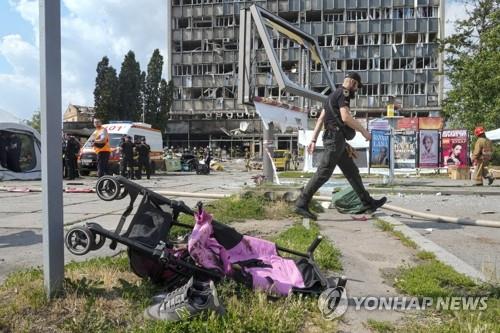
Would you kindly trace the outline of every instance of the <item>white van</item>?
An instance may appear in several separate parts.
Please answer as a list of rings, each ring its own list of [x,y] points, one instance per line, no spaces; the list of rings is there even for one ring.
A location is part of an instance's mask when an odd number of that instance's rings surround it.
[[[147,143],[151,148],[150,156],[151,164],[151,172],[153,175],[155,170],[163,166],[163,151],[162,136],[160,130],[153,129],[150,124],[136,122],[132,122],[120,121],[102,125],[108,130],[110,138],[110,145],[112,149],[109,160],[109,171],[119,175],[120,166],[119,166],[121,154],[119,147],[123,136],[127,135],[131,137],[133,142],[145,138]],[[97,158],[92,145],[94,139],[91,135],[80,151],[78,162],[81,176],[86,176],[92,171],[96,171],[97,167]]]

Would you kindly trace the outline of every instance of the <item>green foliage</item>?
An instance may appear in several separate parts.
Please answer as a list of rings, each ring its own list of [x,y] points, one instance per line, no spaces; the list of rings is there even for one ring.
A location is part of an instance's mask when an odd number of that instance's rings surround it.
[[[95,83],[94,97],[95,117],[100,119],[104,122],[108,122],[110,120],[119,119],[119,83],[115,69],[109,65],[109,60],[105,55],[96,67],[97,75]]]
[[[312,178],[312,177],[315,173],[308,172],[290,171],[283,171],[285,172],[281,172],[277,175],[281,178]]]
[[[36,130],[40,133],[41,133],[41,118],[40,120],[41,115],[40,110],[38,110],[33,113],[31,120],[26,120],[26,124],[29,126],[30,126]]]
[[[316,223],[311,223],[310,228],[308,229],[301,225],[297,224],[287,230],[272,240],[278,244],[279,246],[291,249],[305,253],[310,245],[320,234],[319,228]],[[315,251],[314,256],[315,260],[321,268],[336,271],[342,271],[342,265],[340,260],[341,254],[339,250],[327,239],[323,239],[323,240]]]
[[[394,226],[389,223],[385,221],[377,219],[375,222],[375,226],[376,226],[383,231],[391,233],[392,235],[400,240],[403,245],[411,248],[415,249],[417,248],[417,244],[413,241],[407,237],[400,231],[394,230]]]
[[[436,257],[434,253],[427,251],[420,251],[416,253],[417,258],[418,258],[422,260],[429,260],[436,259]]]
[[[420,297],[443,297],[453,295],[465,295],[473,293],[476,289],[475,283],[469,278],[457,272],[451,267],[436,260],[428,260],[417,266],[402,268],[395,284],[398,289],[405,293]]]
[[[379,333],[388,333],[395,332],[395,328],[396,329],[392,323],[385,321],[379,321],[372,319],[368,319],[367,322],[367,326],[372,330]]]
[[[164,123],[162,123],[162,118],[160,112],[160,90],[161,76],[163,64],[163,58],[158,49],[155,49],[149,62],[147,68],[147,75],[145,81],[145,89],[144,93],[145,103],[145,121],[150,124],[155,128],[164,128]]]
[[[135,59],[135,55],[133,51],[129,51],[125,56],[121,66],[120,74],[118,78],[119,82],[119,119],[123,120],[140,121],[142,113],[141,90],[141,72],[139,63]]]
[[[158,124],[160,131],[161,129],[164,134],[166,130],[166,123],[173,103],[174,97],[174,89],[175,89],[172,79],[167,83],[165,79],[162,79],[160,84],[159,97],[159,107]]]
[[[441,41],[441,51],[445,51],[447,56],[445,60],[445,73],[450,81],[452,88],[447,93],[443,106],[443,114],[449,121],[452,126],[461,128],[465,127],[471,130],[480,123],[488,129],[494,129],[500,127],[500,91],[497,86],[500,79],[500,51],[498,47],[500,43],[500,5],[498,0],[478,0],[468,4],[473,6],[468,18],[464,20],[458,20],[455,25],[456,33]]]

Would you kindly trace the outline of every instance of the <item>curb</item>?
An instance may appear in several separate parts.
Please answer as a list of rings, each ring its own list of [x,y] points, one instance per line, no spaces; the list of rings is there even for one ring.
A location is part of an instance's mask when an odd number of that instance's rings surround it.
[[[432,189],[408,189],[393,187],[381,188],[383,187],[367,187],[368,192],[381,193],[387,193],[394,194],[398,193],[409,194],[427,194],[436,195],[438,192],[445,196],[448,195],[457,195],[474,196],[481,195],[496,196],[500,196],[500,191],[478,191],[470,190],[472,191],[456,190],[448,190],[440,188]]]
[[[453,254],[426,238],[416,231],[407,226],[403,223],[390,216],[389,216],[384,213],[374,214],[374,217],[378,218],[392,225],[394,229],[403,233],[407,237],[416,243],[421,250],[428,251],[434,253],[439,261],[450,266],[458,272],[463,274],[477,281],[485,282],[489,282],[485,275],[481,272]]]

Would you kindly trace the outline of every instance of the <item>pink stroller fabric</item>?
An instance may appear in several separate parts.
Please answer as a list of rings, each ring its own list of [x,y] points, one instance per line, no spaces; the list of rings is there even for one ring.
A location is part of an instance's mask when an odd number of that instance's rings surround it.
[[[252,276],[252,284],[255,289],[261,289],[267,292],[284,295],[288,295],[293,287],[304,288],[304,282],[301,274],[293,260],[280,257],[277,252],[275,244],[268,241],[248,236],[243,236],[243,239],[234,247],[230,249],[226,249],[213,237],[212,216],[204,211],[195,214],[196,223],[188,242],[188,251],[197,264],[208,269],[215,269],[229,276],[233,274],[232,264],[239,263],[244,271]],[[245,262],[254,259],[258,260],[261,265],[245,267]]]

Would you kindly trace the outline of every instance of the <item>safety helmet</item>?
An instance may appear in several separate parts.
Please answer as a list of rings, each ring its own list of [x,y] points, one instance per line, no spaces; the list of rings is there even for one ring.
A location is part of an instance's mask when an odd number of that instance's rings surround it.
[[[480,126],[479,126],[475,128],[474,132],[475,136],[479,136],[485,133],[485,131],[484,127]]]

